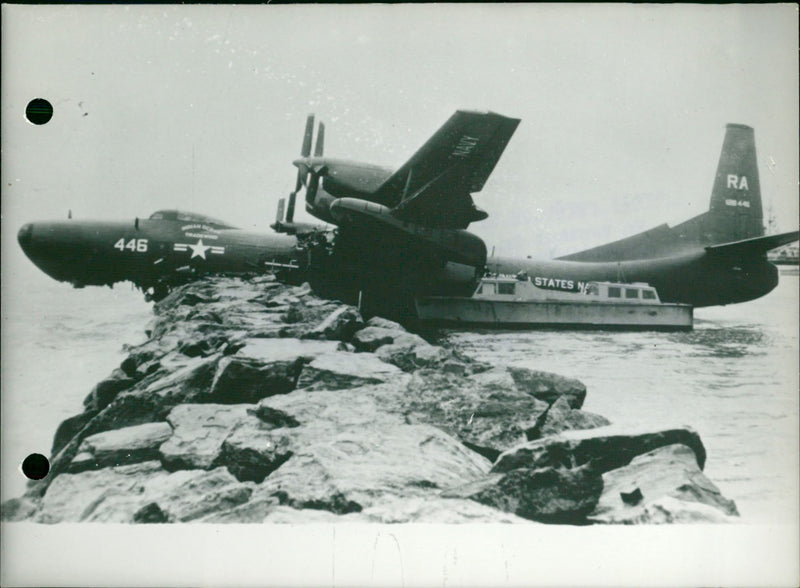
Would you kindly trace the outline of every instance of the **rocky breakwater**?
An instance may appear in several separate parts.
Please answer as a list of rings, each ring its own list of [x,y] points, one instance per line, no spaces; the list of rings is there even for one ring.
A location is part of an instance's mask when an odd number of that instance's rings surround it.
[[[702,473],[706,454],[699,436],[689,428],[648,431],[618,431],[603,417],[580,410],[587,391],[581,382],[550,373],[479,363],[453,349],[432,345],[396,323],[375,317],[365,322],[355,308],[315,297],[307,286],[289,287],[264,277],[252,279],[210,278],[178,289],[155,306],[147,343],[129,349],[129,356],[84,399],[85,411],[63,422],[54,437],[50,475],[31,484],[25,495],[2,504],[2,519],[42,522],[273,522],[340,521],[385,522],[655,523],[730,520],[737,510]]]

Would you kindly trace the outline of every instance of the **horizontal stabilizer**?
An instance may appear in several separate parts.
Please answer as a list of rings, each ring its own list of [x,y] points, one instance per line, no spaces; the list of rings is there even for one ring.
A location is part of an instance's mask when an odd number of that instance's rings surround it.
[[[712,254],[736,256],[739,257],[764,255],[767,252],[781,246],[798,240],[800,234],[799,230],[785,233],[752,238],[725,244],[709,246],[705,248],[708,253]]]

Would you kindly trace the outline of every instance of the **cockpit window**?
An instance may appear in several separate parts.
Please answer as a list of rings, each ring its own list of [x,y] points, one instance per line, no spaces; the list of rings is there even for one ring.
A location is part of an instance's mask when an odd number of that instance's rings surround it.
[[[152,220],[172,220],[191,223],[199,223],[211,225],[217,228],[236,228],[223,221],[205,215],[177,210],[160,210],[152,214],[149,218]]]

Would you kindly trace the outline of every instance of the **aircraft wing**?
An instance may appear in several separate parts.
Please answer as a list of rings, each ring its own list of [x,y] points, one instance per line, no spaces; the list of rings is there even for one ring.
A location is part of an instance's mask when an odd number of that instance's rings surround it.
[[[785,233],[752,238],[725,244],[709,246],[705,248],[708,253],[712,254],[737,256],[753,256],[762,255],[771,250],[781,246],[798,240],[800,234],[799,230]]]
[[[390,208],[398,218],[431,226],[465,228],[471,221],[485,219],[487,214],[475,207],[470,194],[481,190],[493,170],[520,121],[490,112],[457,111],[410,159],[386,180],[373,194],[372,200]]]

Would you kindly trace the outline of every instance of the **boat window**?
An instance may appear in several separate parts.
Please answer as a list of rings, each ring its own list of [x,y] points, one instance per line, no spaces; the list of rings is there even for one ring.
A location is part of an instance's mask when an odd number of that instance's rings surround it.
[[[495,282],[484,282],[479,289],[478,293],[485,294],[495,294]]]
[[[638,292],[639,294],[639,289],[632,289],[626,288],[625,293],[625,298],[628,299],[635,299],[639,297]]]
[[[589,284],[586,286],[585,293],[587,295],[595,295],[595,296],[599,294],[599,288],[597,284]]]
[[[608,297],[613,298],[620,298],[621,296],[621,288],[617,287],[609,287],[608,290]]]
[[[501,282],[498,285],[498,294],[512,295],[515,294],[515,283]]]
[[[643,298],[646,299],[654,300],[656,298],[655,293],[654,291],[650,290],[644,290],[643,293]]]

